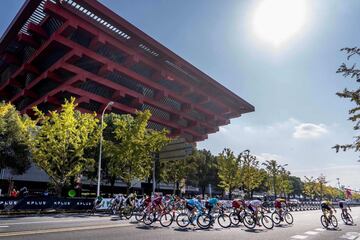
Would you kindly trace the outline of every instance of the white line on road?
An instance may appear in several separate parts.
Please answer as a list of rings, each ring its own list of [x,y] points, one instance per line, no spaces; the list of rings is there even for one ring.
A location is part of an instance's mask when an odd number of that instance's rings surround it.
[[[324,228],[317,228],[313,230],[321,232],[326,231]]]
[[[2,225],[4,226],[0,226],[0,228],[8,228],[10,226]]]
[[[62,228],[53,229],[39,230],[32,230],[28,231],[14,232],[0,233],[0,237],[20,236],[29,235],[39,234],[52,233],[68,232],[75,231],[88,230],[92,230],[108,228],[121,227],[132,226],[132,224],[114,224],[110,225],[106,225],[86,226],[82,227]]]
[[[297,239],[305,239],[309,236],[303,235],[295,235],[290,238]]]
[[[75,222],[81,222],[96,221],[109,220],[109,218],[103,219],[98,218],[94,218],[88,219],[90,218],[85,218],[83,219],[75,219],[57,220],[46,220],[42,221],[24,222],[6,223],[8,225],[18,225],[31,224],[35,224],[52,223],[58,223]]]
[[[310,235],[315,235],[320,233],[318,232],[312,231],[309,231],[305,232],[305,234]]]
[[[360,235],[360,233],[354,232],[350,232],[346,233],[347,234],[341,236],[340,238],[348,239],[349,240],[353,240],[357,239]]]

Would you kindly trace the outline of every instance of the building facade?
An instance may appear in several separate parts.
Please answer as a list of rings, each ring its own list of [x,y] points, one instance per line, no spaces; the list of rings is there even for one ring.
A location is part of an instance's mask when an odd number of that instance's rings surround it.
[[[217,132],[220,126],[230,124],[230,119],[255,110],[253,106],[174,53],[96,0],[27,0],[18,13],[2,37],[0,43],[0,100],[13,103],[18,110],[32,116],[32,107],[38,106],[40,110],[46,111],[59,109],[65,98],[76,97],[79,111],[101,113],[109,101],[115,102],[108,111],[120,114],[133,114],[138,110],[150,110],[152,114],[148,127],[159,130],[166,128],[170,133],[170,137],[178,137],[185,140],[184,149],[190,144],[207,139],[208,134]]]

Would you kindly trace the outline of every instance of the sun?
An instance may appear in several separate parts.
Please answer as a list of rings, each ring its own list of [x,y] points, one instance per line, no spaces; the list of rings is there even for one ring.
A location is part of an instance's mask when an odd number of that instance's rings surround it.
[[[275,45],[275,46],[279,46],[287,40],[296,35],[303,26],[305,22],[306,18],[306,11],[305,0],[263,0],[256,9],[253,21],[254,30],[257,36],[262,39]]]

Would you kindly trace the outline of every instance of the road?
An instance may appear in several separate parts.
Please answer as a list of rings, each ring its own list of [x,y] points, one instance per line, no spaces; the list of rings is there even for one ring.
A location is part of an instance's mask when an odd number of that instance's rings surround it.
[[[360,207],[352,209],[351,213],[354,219],[354,225],[350,226],[344,225],[341,221],[339,210],[336,214],[340,224],[337,230],[326,230],[322,227],[319,218],[322,211],[293,212],[294,218],[294,224],[290,226],[285,224],[274,228],[273,230],[268,230],[261,228],[253,230],[249,230],[242,226],[226,229],[216,226],[209,230],[202,230],[192,227],[185,229],[179,229],[175,223],[170,228],[163,228],[157,223],[150,227],[131,221],[120,220],[116,217],[104,216],[93,216],[73,214],[32,217],[0,217],[0,239],[19,240],[41,240],[45,239],[54,240],[69,240],[71,239],[80,240],[84,239],[89,240],[101,239],[102,240],[131,240],[153,239],[162,240],[181,239],[204,240],[202,239],[213,240],[233,239],[268,240],[282,240],[287,239],[292,240],[303,239],[310,240],[321,239],[332,240],[339,239],[360,240],[360,226],[355,224],[360,223]]]

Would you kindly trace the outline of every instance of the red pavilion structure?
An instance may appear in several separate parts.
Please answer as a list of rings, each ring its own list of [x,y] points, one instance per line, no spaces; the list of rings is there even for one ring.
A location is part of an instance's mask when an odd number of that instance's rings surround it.
[[[164,128],[170,129],[171,136],[180,136],[188,142],[195,142],[205,140],[209,134],[217,132],[219,127],[230,123],[230,119],[255,110],[253,106],[180,57],[97,1],[93,0],[27,0],[2,37],[0,44],[0,99],[6,101],[10,101],[23,113],[31,114],[33,105],[44,111],[59,109],[65,98],[76,97],[79,110],[83,112],[96,112],[101,113],[108,102],[113,101],[110,111],[121,114],[126,113],[134,114],[136,110],[151,110],[152,116],[148,127],[160,130]]]

